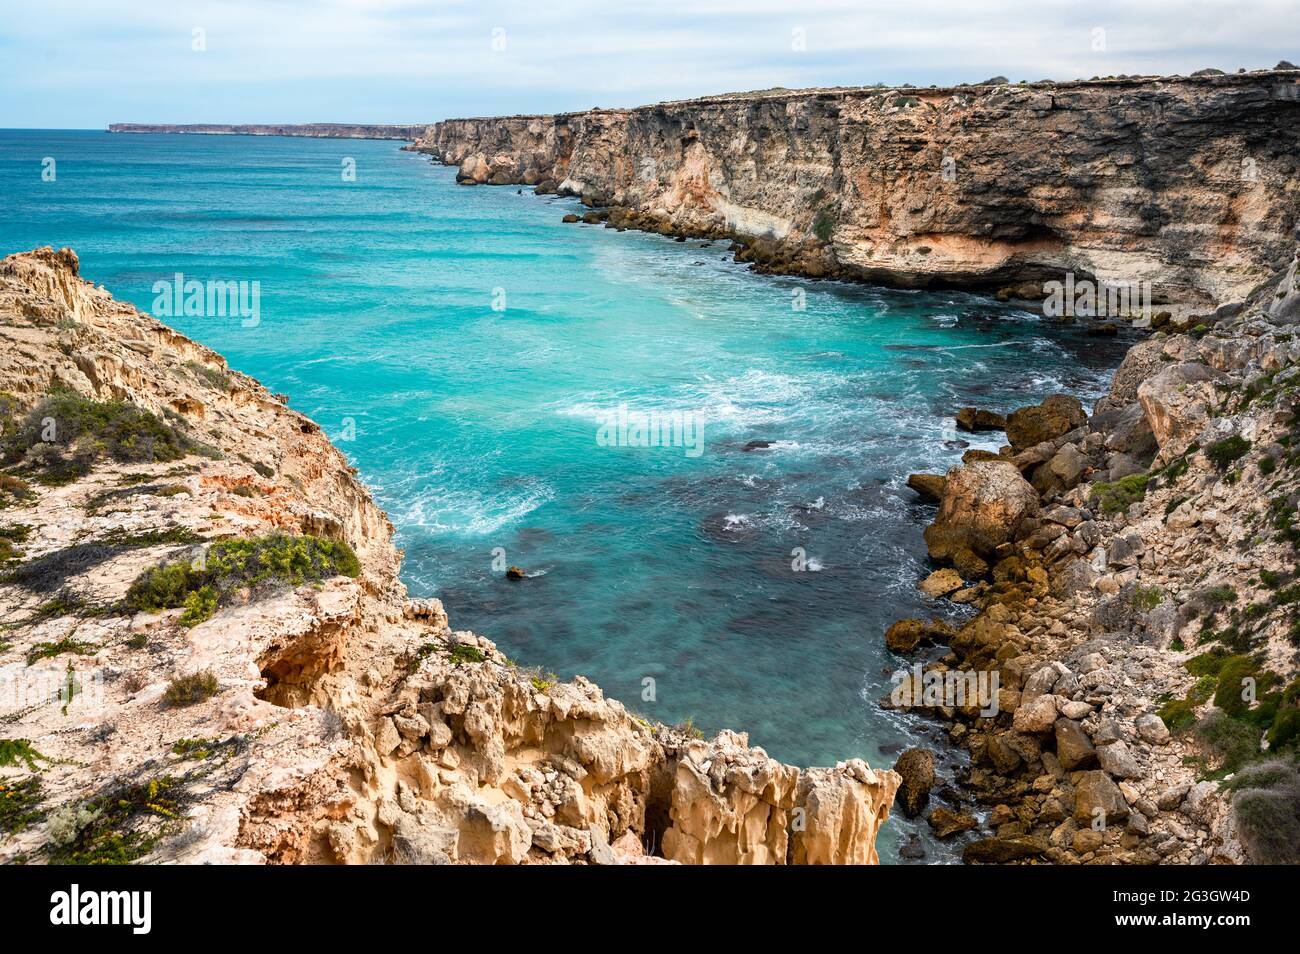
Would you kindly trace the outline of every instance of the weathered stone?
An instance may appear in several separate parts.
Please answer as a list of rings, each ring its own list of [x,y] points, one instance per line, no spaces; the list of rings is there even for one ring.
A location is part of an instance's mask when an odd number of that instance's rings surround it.
[[[928,501],[938,502],[942,500],[946,481],[945,476],[921,473],[913,473],[907,479],[907,486],[913,490],[924,499]]]
[[[1076,786],[1073,819],[1081,827],[1091,827],[1096,819],[1102,819],[1107,824],[1126,818],[1129,813],[1129,808],[1118,788],[1106,773],[1099,769],[1084,772]]]
[[[1062,717],[1055,722],[1056,755],[1063,767],[1070,772],[1095,763],[1096,753],[1094,746],[1077,722]]]
[[[918,585],[918,589],[932,598],[938,599],[958,590],[964,585],[961,577],[955,570],[948,568],[943,568],[932,573]]]
[[[967,552],[981,559],[988,558],[998,546],[1010,540],[1023,519],[1034,514],[1038,507],[1038,495],[1012,464],[1001,462],[979,462],[955,468],[949,472],[940,509],[933,524],[925,530],[925,538],[931,557],[938,561],[958,563]],[[967,571],[959,565],[958,569],[968,578]]]
[[[956,422],[958,429],[970,432],[1001,431],[1005,428],[1005,417],[995,412],[971,407],[967,407],[958,411],[956,415]]]
[[[898,799],[906,815],[916,817],[928,802],[930,790],[936,783],[933,752],[922,748],[912,748],[903,752],[895,763],[894,770],[902,780],[898,792]]]
[[[1014,451],[1021,452],[1037,444],[1062,436],[1083,424],[1088,418],[1078,399],[1068,395],[1052,395],[1038,405],[1019,409],[1007,416],[1005,426],[1008,441]]]
[[[938,839],[945,839],[959,833],[974,829],[978,824],[975,818],[969,814],[956,812],[943,806],[939,806],[932,810],[928,816],[927,821]]]
[[[1161,745],[1166,744],[1170,738],[1170,732],[1161,717],[1155,713],[1147,713],[1136,718],[1135,725],[1139,737],[1150,744]]]

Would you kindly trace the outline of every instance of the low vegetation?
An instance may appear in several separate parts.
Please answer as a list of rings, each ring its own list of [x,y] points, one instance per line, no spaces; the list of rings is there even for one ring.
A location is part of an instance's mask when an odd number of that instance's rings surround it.
[[[1113,482],[1102,482],[1094,483],[1091,488],[1091,500],[1104,514],[1115,514],[1126,511],[1130,505],[1143,500],[1149,483],[1152,479],[1150,475],[1143,474],[1129,476]]]
[[[9,477],[28,478],[40,484],[57,485],[69,483],[89,473],[96,460],[106,458],[125,464],[178,460],[190,453],[207,451],[172,424],[137,406],[123,401],[96,402],[69,391],[59,391],[51,394],[23,417],[0,440],[0,464],[19,472]]]
[[[283,587],[321,581],[337,575],[356,577],[360,572],[360,564],[354,552],[346,543],[313,536],[296,536],[274,533],[266,536],[223,541],[212,544],[200,561],[177,561],[147,570],[132,584],[125,599],[127,608],[152,612],[170,608],[185,608],[180,621],[186,625],[195,625],[209,618],[238,592],[247,591],[254,595]]]
[[[215,675],[209,669],[200,672],[174,678],[169,684],[164,694],[164,701],[170,706],[183,707],[203,702],[215,695],[219,689],[219,684]]]

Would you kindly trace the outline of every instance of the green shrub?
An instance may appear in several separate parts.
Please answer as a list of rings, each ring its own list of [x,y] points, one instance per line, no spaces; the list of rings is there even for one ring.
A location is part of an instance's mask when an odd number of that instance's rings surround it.
[[[1206,456],[1221,470],[1225,469],[1232,463],[1244,456],[1250,449],[1251,443],[1238,435],[1233,435],[1211,445],[1205,449]]]
[[[26,502],[35,496],[31,490],[28,482],[21,478],[10,474],[0,474],[0,510],[15,504]]]
[[[1150,475],[1141,474],[1128,476],[1113,482],[1102,482],[1094,483],[1091,488],[1091,499],[1105,514],[1114,514],[1126,511],[1129,506],[1144,499],[1147,487],[1151,479]]]
[[[1212,587],[1205,591],[1205,597],[1212,603],[1218,605],[1226,605],[1235,602],[1237,598],[1237,592],[1232,586],[1224,584]]]
[[[1276,759],[1245,768],[1231,784],[1234,791],[1232,805],[1237,832],[1251,860],[1258,864],[1300,864],[1300,773],[1294,765]]]
[[[218,680],[209,669],[200,672],[174,678],[169,684],[164,694],[164,701],[171,706],[182,707],[199,703],[215,695],[219,688]]]
[[[30,741],[26,739],[0,739],[0,767],[16,767],[20,761],[27,765],[28,770],[34,772],[38,771],[37,761],[50,761],[33,747]]]
[[[825,243],[830,241],[832,236],[835,224],[834,216],[829,210],[823,209],[817,213],[813,225],[813,233],[819,240]]]
[[[16,780],[9,778],[0,778],[0,831],[11,835],[22,831],[43,817],[44,812],[40,807],[43,797],[41,780],[36,775],[28,775]]]
[[[456,643],[451,646],[449,658],[454,665],[461,665],[467,663],[480,663],[486,661],[486,656],[476,647],[461,643]]]
[[[295,586],[339,575],[355,577],[360,573],[360,562],[347,543],[311,536],[292,536],[274,533],[263,537],[221,541],[210,545],[201,564],[179,561],[152,568],[141,574],[128,590],[125,603],[129,608],[151,612],[169,608],[185,607],[181,622],[185,625],[194,625],[208,618],[238,591],[248,589],[255,594],[284,586]]]
[[[1252,660],[1244,656],[1234,656],[1225,660],[1219,671],[1217,686],[1214,697],[1214,704],[1230,715],[1239,716],[1245,713],[1250,705],[1243,697],[1243,690],[1248,679],[1258,679],[1258,668]]]
[[[70,637],[65,637],[55,642],[38,642],[29,649],[26,659],[29,666],[43,659],[56,657],[65,653],[70,653],[78,655],[93,655],[97,652],[99,647],[95,644],[74,639]]]
[[[67,483],[87,474],[96,459],[106,457],[120,463],[136,463],[177,460],[199,446],[172,426],[145,410],[127,402],[96,402],[68,391],[60,391],[49,396],[23,418],[0,442],[0,461],[7,465],[22,464],[38,482],[54,485]]]
[[[204,586],[187,594],[183,602],[184,610],[178,621],[183,626],[192,627],[211,617],[216,612],[218,599],[216,590],[211,586]]]
[[[1161,604],[1165,598],[1163,591],[1157,586],[1137,587],[1134,593],[1134,605],[1143,610],[1149,612]]]
[[[54,863],[76,865],[129,864],[148,854],[159,841],[161,830],[157,827],[160,818],[164,827],[182,815],[177,782],[167,775],[144,782],[126,786],[84,803],[68,806],[50,819],[50,857]]]
[[[1211,710],[1197,725],[1194,732],[1198,742],[1206,748],[1216,760],[1218,772],[1224,774],[1237,771],[1244,764],[1257,756],[1260,750],[1261,732],[1256,726],[1221,712]]]
[[[223,371],[209,367],[195,360],[185,362],[185,367],[215,390],[227,392],[231,389],[231,380],[229,375]]]

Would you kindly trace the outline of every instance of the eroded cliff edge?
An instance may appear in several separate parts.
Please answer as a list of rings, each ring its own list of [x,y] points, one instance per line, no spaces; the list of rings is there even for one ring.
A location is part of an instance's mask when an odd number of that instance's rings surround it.
[[[80,278],[75,254],[46,248],[0,260],[0,562],[0,788],[0,859],[33,862],[649,863],[870,863],[900,779],[857,760],[807,771],[781,764],[731,731],[710,740],[638,717],[580,677],[567,684],[516,664],[480,635],[452,629],[440,602],[409,599],[400,581],[392,526],[319,427],[214,353]]]
[[[1300,71],[1276,70],[1189,78],[1136,77],[1079,82],[945,88],[785,90],[712,97],[624,110],[596,110],[569,114],[447,120],[434,125],[413,147],[458,168],[465,183],[522,184],[579,196],[590,205],[610,208],[609,225],[693,236],[731,237],[744,244],[739,257],[762,268],[817,277],[842,277],[909,286],[948,285],[989,289],[1075,274],[1109,282],[1152,282],[1156,300],[1199,307],[1240,299],[1289,259],[1300,188]]]

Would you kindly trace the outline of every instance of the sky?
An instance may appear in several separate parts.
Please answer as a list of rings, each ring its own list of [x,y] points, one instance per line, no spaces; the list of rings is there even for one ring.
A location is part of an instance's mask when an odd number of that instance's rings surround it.
[[[1300,18],[1296,0],[906,0],[553,0],[549,2],[431,0],[40,0],[0,0],[0,128],[102,128],[111,122],[316,122],[427,123],[450,117],[630,106],[715,93],[767,88],[885,84],[946,85],[1003,75],[1014,81],[1141,73],[1188,73],[1201,68],[1269,68],[1283,58],[1300,64]]]

